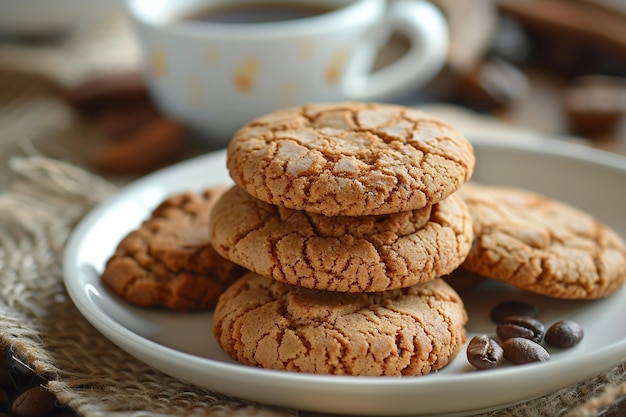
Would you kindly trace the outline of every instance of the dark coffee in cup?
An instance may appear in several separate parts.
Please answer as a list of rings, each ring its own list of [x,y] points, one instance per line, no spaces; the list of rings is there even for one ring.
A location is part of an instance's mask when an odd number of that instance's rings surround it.
[[[308,4],[294,4],[286,2],[251,3],[235,4],[223,4],[207,7],[183,17],[184,21],[243,24],[248,23],[264,23],[284,21],[305,18],[319,15],[335,10],[331,7],[312,3]]]

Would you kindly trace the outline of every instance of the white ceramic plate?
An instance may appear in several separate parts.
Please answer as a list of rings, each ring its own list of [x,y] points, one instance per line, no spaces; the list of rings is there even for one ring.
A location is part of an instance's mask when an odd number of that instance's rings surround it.
[[[218,152],[181,163],[146,177],[128,186],[111,199],[88,214],[76,229],[67,246],[64,262],[65,283],[71,297],[82,314],[101,332],[124,350],[165,373],[197,385],[229,395],[268,404],[319,412],[372,415],[463,415],[500,408],[551,392],[591,377],[626,360],[626,326],[619,324],[619,318],[626,316],[626,288],[608,298],[593,302],[556,300],[520,291],[502,284],[493,283],[463,295],[469,314],[468,339],[479,333],[494,334],[495,327],[488,317],[490,309],[503,299],[518,299],[533,302],[541,308],[539,319],[548,324],[562,318],[577,320],[585,329],[585,339],[574,348],[561,351],[551,350],[552,357],[549,363],[520,366],[508,366],[484,372],[473,371],[466,361],[464,350],[445,370],[425,376],[394,378],[324,376],[264,370],[236,364],[219,348],[211,333],[211,313],[181,314],[157,310],[139,309],[129,305],[108,292],[100,283],[99,274],[120,239],[147,217],[150,210],[169,194],[230,182],[225,167],[225,153]],[[529,137],[522,142],[472,138],[477,156],[477,164],[474,180],[492,184],[513,185],[527,188],[575,205],[593,214],[626,238],[626,158],[552,140]]]

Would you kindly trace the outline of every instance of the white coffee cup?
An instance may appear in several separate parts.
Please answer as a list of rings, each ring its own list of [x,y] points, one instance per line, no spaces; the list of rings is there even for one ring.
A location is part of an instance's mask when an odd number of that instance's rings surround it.
[[[287,5],[331,6],[331,11],[303,18],[281,21],[257,23],[220,23],[189,20],[184,17],[203,9],[254,3],[267,4],[267,0],[128,0],[127,6],[143,52],[143,60],[149,88],[158,106],[167,114],[185,123],[213,145],[221,146],[228,142],[234,132],[247,122],[272,110],[310,102],[343,101],[386,101],[407,91],[413,91],[431,80],[443,66],[448,48],[448,29],[442,13],[432,4],[423,0],[283,0]],[[385,67],[372,71],[376,55],[393,32],[403,33],[412,44],[402,57]]]

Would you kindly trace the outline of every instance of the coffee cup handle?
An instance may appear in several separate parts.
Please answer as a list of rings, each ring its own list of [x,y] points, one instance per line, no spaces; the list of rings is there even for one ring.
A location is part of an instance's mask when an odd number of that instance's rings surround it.
[[[449,43],[448,26],[442,13],[436,6],[423,0],[397,0],[390,3],[388,12],[379,28],[364,39],[347,68],[344,87],[345,96],[349,99],[363,101],[384,100],[416,89],[434,78],[444,65],[447,55]],[[409,50],[397,60],[382,68],[370,72],[379,49],[382,37],[387,38],[394,30],[407,36],[411,43]]]

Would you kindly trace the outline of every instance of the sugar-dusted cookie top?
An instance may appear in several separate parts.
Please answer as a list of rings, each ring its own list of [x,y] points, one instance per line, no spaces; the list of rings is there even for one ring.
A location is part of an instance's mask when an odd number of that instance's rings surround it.
[[[230,283],[244,273],[244,269],[219,255],[213,248],[209,240],[208,221],[210,212],[215,202],[224,191],[224,188],[210,188],[201,193],[188,192],[172,196],[164,200],[138,228],[130,232],[119,244],[115,252],[108,260],[102,275],[103,282],[116,293],[129,302],[143,307],[160,306],[175,310],[193,310],[210,308],[215,305],[219,296]]]
[[[314,289],[344,292],[372,292],[406,287],[450,273],[462,263],[470,249],[472,238],[471,217],[462,199],[454,194],[434,205],[417,210],[374,216],[327,216],[290,209],[266,203],[251,196],[238,186],[234,186],[215,204],[210,220],[211,240],[215,249],[226,258],[260,274],[281,281]]]
[[[399,290],[376,293],[341,293],[312,290],[279,282],[253,273],[247,273],[221,296],[214,313],[213,332],[219,344],[232,358],[246,365],[294,372],[362,376],[414,376],[427,374],[446,366],[459,352],[466,338],[465,327],[467,316],[462,300],[454,290],[441,279]]]
[[[466,202],[472,215],[475,236],[473,246],[462,267],[487,277],[499,280],[529,291],[558,298],[573,299],[596,299],[609,295],[623,285],[626,278],[626,249],[620,238],[610,229],[589,214],[561,202],[524,190],[506,187],[492,187],[468,182],[459,192]]]
[[[227,167],[232,178],[238,185],[257,198],[269,203],[330,216],[341,215],[351,216],[381,214],[418,209],[438,202],[454,192],[471,177],[476,162],[472,146],[464,136],[451,126],[422,111],[395,105],[355,103],[338,103],[334,104],[312,104],[278,111],[251,121],[235,134],[228,147]]]

